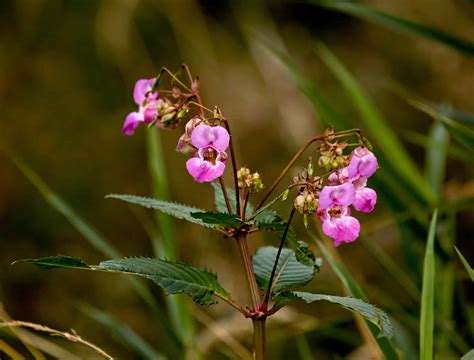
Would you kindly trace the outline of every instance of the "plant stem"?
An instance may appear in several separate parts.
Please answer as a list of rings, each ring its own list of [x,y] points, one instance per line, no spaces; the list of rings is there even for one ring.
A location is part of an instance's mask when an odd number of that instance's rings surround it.
[[[240,255],[243,262],[244,267],[251,294],[252,303],[254,310],[258,310],[261,305],[261,301],[260,292],[256,280],[252,265],[246,237],[245,235],[237,235],[236,238],[239,249]]]
[[[219,182],[222,189],[224,199],[225,199],[226,206],[229,214],[232,214],[232,210],[230,202],[228,196],[226,188],[222,177],[223,176],[219,177]]]
[[[265,308],[267,307],[273,287],[273,281],[279,260],[284,243],[294,215],[296,209],[293,207],[288,219],[287,223],[282,236],[275,261],[269,281],[268,286],[263,303]]]
[[[230,142],[229,144],[231,156],[233,172],[234,183],[234,187],[236,198],[236,208],[237,216],[240,209],[240,198],[238,182],[237,173],[237,168],[235,154],[233,143],[233,138],[228,121],[226,119],[222,119],[228,132],[230,136]]]
[[[254,337],[255,356],[255,360],[267,360],[266,341],[266,318],[261,319],[253,319]]]

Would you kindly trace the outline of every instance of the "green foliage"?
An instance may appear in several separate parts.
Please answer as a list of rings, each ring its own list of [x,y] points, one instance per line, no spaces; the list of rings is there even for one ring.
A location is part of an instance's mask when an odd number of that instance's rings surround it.
[[[420,327],[420,360],[431,360],[433,357],[433,342],[434,320],[434,296],[435,274],[435,263],[434,242],[436,230],[437,216],[437,211],[435,211],[432,217],[425,253],[423,275],[423,282],[421,304]]]
[[[87,265],[82,260],[65,256],[60,256],[56,257],[49,257],[37,259],[30,259],[20,260],[16,262],[27,262],[32,263],[43,268],[72,268],[86,270],[125,273],[141,276],[152,280],[166,292],[170,294],[185,294],[191,297],[197,303],[201,305],[209,305],[217,303],[213,295],[226,299],[230,297],[229,293],[223,289],[217,280],[217,276],[214,274],[205,270],[194,268],[184,263],[158,259],[154,259],[141,257],[110,260],[102,262],[98,265]]]
[[[225,200],[222,189],[219,182],[214,182],[210,184],[212,184],[214,191],[215,206],[217,211],[222,213],[226,213],[228,212]],[[233,214],[236,214],[236,202],[235,191],[227,186],[226,191]],[[246,219],[250,218],[254,211],[252,204],[248,203],[246,209]]]
[[[309,0],[310,3],[330,9],[338,11],[369,21],[399,32],[410,34],[440,43],[453,48],[469,56],[474,56],[474,44],[466,40],[461,39],[433,27],[422,24],[386,13],[375,9],[369,6],[352,1],[342,0]]]
[[[471,349],[470,351],[463,356],[462,356],[461,360],[474,360],[474,349]]]
[[[198,208],[193,207],[172,202],[165,201],[144,197],[132,195],[123,195],[111,194],[106,196],[106,198],[112,198],[139,205],[147,208],[151,208],[160,211],[164,213],[175,217],[179,219],[183,219],[190,222],[206,227],[215,228],[215,224],[206,223],[200,219],[196,218],[191,215],[193,213],[199,213],[204,211]]]
[[[276,269],[273,289],[273,293],[277,293],[281,290],[299,286],[306,284],[311,281],[315,273],[315,269],[319,269],[319,262],[313,261],[313,265],[305,265],[297,261],[294,251],[283,247]],[[270,278],[277,254],[278,248],[269,246],[258,249],[256,253],[252,256],[253,267],[259,287],[265,291],[268,287]]]
[[[303,264],[311,266],[314,265],[315,259],[314,255],[309,248],[308,244],[298,239],[296,232],[293,226],[290,226],[285,239],[286,245],[294,251],[296,256],[296,259]],[[287,222],[280,217],[275,211],[264,211],[255,216],[255,223],[258,228],[262,230],[275,231],[281,240],[285,230]]]
[[[465,268],[472,282],[473,281],[474,283],[474,270],[470,265],[462,254],[455,245],[454,247],[456,252],[458,256]]]
[[[349,297],[344,297],[320,294],[315,294],[304,292],[282,292],[279,299],[277,299],[276,305],[278,306],[285,305],[292,301],[300,299],[308,303],[322,300],[337,304],[362,316],[363,318],[377,326],[380,330],[379,337],[392,337],[393,333],[393,327],[386,313],[374,306],[360,299]]]
[[[234,215],[231,215],[227,213],[211,212],[196,212],[191,214],[192,217],[198,219],[202,220],[205,224],[216,225],[220,227],[225,227],[238,228],[244,224],[240,218]]]

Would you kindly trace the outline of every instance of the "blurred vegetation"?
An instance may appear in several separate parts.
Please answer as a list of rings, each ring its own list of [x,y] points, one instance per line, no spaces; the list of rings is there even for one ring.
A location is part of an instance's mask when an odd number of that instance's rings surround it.
[[[320,292],[365,294],[368,300],[388,312],[396,326],[395,346],[409,359],[418,358],[421,303],[428,303],[422,275],[430,218],[435,207],[440,208],[432,257],[424,261],[436,265],[433,290],[434,352],[442,359],[457,359],[474,345],[473,285],[466,270],[473,266],[474,202],[473,158],[474,94],[474,8],[473,1],[435,2],[423,0],[344,2],[271,0],[250,2],[235,0],[4,0],[0,2],[0,104],[2,111],[0,142],[16,155],[16,164],[7,153],[0,154],[0,300],[11,318],[44,324],[56,329],[71,329],[118,358],[181,358],[184,344],[190,345],[189,358],[248,358],[252,326],[224,304],[202,309],[175,297],[165,297],[148,282],[128,281],[120,275],[61,272],[46,273],[27,266],[9,266],[13,260],[59,254],[73,255],[93,263],[118,255],[169,256],[213,270],[237,300],[246,301],[247,289],[242,289],[243,273],[235,245],[194,225],[162,217],[103,198],[108,193],[129,193],[170,199],[208,209],[213,208],[212,186],[196,184],[184,171],[185,157],[173,150],[181,131],[153,133],[142,128],[130,139],[120,133],[124,116],[133,109],[132,89],[136,79],[155,76],[162,65],[174,69],[184,62],[201,78],[205,103],[219,105],[231,122],[240,163],[260,172],[269,185],[300,145],[331,123],[339,130],[355,125],[367,133],[382,164],[374,183],[380,198],[375,213],[362,219],[363,233],[358,243],[340,248],[341,261],[357,286],[344,289],[339,281],[347,275],[328,259],[310,287]],[[270,320],[270,358],[366,359],[375,347],[349,314],[324,305],[293,306]],[[24,355],[36,352],[18,333],[0,330],[0,351],[5,342]],[[88,349],[62,340],[46,339],[62,347],[84,359],[95,356]],[[273,237],[252,237],[251,247],[277,243]],[[316,253],[321,253],[315,241],[305,232],[299,219],[298,230]],[[46,354],[39,340],[31,341]],[[459,260],[453,245],[465,256]],[[285,214],[289,204],[278,205]]]

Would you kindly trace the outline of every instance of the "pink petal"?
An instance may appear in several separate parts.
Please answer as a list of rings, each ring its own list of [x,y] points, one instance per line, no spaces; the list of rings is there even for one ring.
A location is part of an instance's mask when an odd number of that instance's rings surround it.
[[[203,160],[199,157],[195,157],[188,160],[186,164],[186,167],[190,175],[198,182],[211,182],[216,179],[222,175],[225,169],[225,164],[217,160],[215,165],[208,161]]]
[[[133,112],[128,114],[124,122],[122,130],[122,133],[127,136],[131,136],[133,135],[135,130],[140,124],[140,123],[144,121],[143,114],[138,112]]]
[[[223,175],[223,174],[225,170],[225,165],[224,163],[220,161],[216,161],[216,164],[210,166],[208,171],[204,174],[203,178],[203,182],[211,182]]]
[[[356,191],[355,199],[352,204],[356,210],[367,213],[371,212],[374,208],[377,201],[377,194],[373,189],[369,188],[363,188]]]
[[[326,209],[331,207],[336,204],[346,206],[350,205],[354,199],[355,195],[355,191],[354,186],[350,183],[343,183],[345,184],[334,186],[325,186],[322,190],[320,194],[319,201],[319,209]]]
[[[358,238],[360,231],[360,225],[359,221],[355,218],[350,216],[343,216],[339,218],[335,218],[327,219],[323,224],[323,232],[328,236],[335,240],[334,244],[335,248],[343,243],[349,243],[354,241]]]
[[[192,133],[191,137],[193,145],[198,148],[203,148],[212,145],[218,150],[222,151],[226,150],[229,144],[230,137],[226,129],[220,126],[212,127],[208,125],[201,124],[196,126]]]
[[[141,79],[136,82],[134,89],[134,99],[136,104],[139,105],[143,105],[147,93],[152,90],[152,87],[154,83],[155,79],[153,78],[151,79]]]
[[[366,148],[362,147],[359,147],[354,150],[353,155],[350,162],[348,166],[348,174],[351,179],[362,177],[368,178],[373,175],[379,166],[375,155]]]
[[[158,115],[158,112],[157,107],[152,104],[153,105],[149,107],[147,106],[144,110],[144,122],[148,124],[156,120]]]

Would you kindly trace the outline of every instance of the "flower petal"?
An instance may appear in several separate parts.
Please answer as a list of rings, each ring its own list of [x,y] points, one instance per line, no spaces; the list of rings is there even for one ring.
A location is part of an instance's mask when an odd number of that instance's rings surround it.
[[[212,145],[218,150],[225,151],[229,145],[230,137],[226,129],[220,126],[212,127],[208,125],[201,124],[196,126],[191,135],[192,143],[195,147],[199,148],[203,148]]]
[[[150,79],[141,79],[136,82],[134,89],[134,99],[136,104],[140,106],[141,104],[142,106],[145,99],[148,92],[152,90],[152,87],[155,80],[154,78]]]
[[[216,126],[212,128],[213,138],[212,142],[215,148],[221,151],[225,151],[228,148],[230,140],[230,136],[228,132],[224,127],[220,126]]]
[[[354,241],[358,238],[360,231],[360,225],[359,221],[355,218],[351,216],[342,216],[342,217],[334,219],[337,227],[337,232],[334,238],[335,241],[334,246],[338,246],[342,243],[349,243]]]
[[[326,209],[331,207],[337,204],[338,205],[349,206],[354,199],[355,195],[355,191],[354,186],[350,183],[343,183],[345,184],[334,186],[325,186],[322,190],[319,197],[319,209]]]
[[[140,124],[140,123],[144,121],[143,114],[139,112],[133,112],[128,114],[124,122],[122,130],[122,133],[127,136],[131,136],[133,135],[135,130]]]
[[[373,175],[378,168],[378,163],[375,155],[366,148],[362,147],[357,147],[353,152],[352,157],[348,166],[348,174],[351,179],[355,179],[359,177],[363,177],[368,178]]]
[[[195,157],[190,159],[186,162],[186,167],[189,174],[198,182],[204,182],[204,177],[209,170],[209,169],[212,164],[209,162],[204,160],[199,157]]]
[[[207,171],[202,178],[204,183],[205,182],[211,182],[223,175],[225,169],[225,165],[224,163],[220,161],[216,161],[216,165],[212,165],[212,163],[210,163],[211,165]]]
[[[373,189],[365,187],[356,191],[355,199],[352,204],[356,210],[367,213],[371,212],[374,208],[377,201],[377,194]]]

